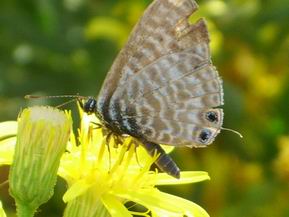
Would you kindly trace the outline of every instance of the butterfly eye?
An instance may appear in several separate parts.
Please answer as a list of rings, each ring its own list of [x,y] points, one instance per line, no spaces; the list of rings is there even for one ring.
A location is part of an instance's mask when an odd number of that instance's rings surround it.
[[[210,138],[212,134],[212,132],[208,129],[203,129],[199,135],[199,141],[202,143],[207,143]]]
[[[218,114],[218,113],[214,111],[210,111],[206,113],[206,119],[211,122],[213,123],[217,123],[219,119]]]

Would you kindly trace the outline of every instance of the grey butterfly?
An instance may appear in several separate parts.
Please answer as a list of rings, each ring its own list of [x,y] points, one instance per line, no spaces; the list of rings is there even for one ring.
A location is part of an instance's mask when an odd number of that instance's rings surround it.
[[[173,160],[162,148],[160,144],[176,146],[203,147],[210,145],[222,128],[223,112],[219,107],[223,104],[223,97],[222,82],[215,68],[211,63],[209,45],[209,37],[205,21],[201,19],[194,24],[189,24],[188,19],[191,14],[197,10],[198,6],[194,0],[154,0],[147,9],[142,17],[134,28],[126,44],[117,57],[108,74],[97,98],[89,97],[83,104],[83,110],[88,113],[95,113],[101,120],[104,127],[119,136],[125,134],[130,135],[140,142],[150,155],[159,154],[156,164],[161,170],[176,178],[180,178],[180,170]]]

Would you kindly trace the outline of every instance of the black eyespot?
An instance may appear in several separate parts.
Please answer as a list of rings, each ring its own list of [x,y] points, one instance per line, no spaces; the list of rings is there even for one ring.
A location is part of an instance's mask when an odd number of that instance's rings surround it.
[[[202,130],[199,136],[199,139],[201,143],[207,143],[210,138],[212,134],[210,130],[206,129]]]
[[[206,119],[211,122],[213,123],[217,123],[218,121],[218,116],[217,112],[211,111],[210,111],[206,113]]]

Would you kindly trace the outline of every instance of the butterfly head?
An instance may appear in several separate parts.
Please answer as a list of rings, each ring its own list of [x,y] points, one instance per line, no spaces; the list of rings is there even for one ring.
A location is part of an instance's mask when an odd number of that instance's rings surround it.
[[[82,99],[80,103],[82,108],[85,113],[90,114],[97,113],[97,103],[96,99],[92,97],[87,97],[89,98]]]

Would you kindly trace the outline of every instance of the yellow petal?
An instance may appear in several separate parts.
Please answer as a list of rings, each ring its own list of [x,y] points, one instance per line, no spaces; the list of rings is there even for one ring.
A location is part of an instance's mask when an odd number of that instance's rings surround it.
[[[118,200],[113,196],[109,194],[104,194],[101,198],[102,201],[104,205],[105,206],[112,217],[132,217],[132,216],[125,206]]]
[[[207,172],[199,171],[187,171],[185,172],[181,172],[181,177],[180,179],[176,179],[170,176],[165,173],[161,173],[157,174],[156,179],[156,185],[175,185],[192,183],[199,182],[207,180],[210,180],[210,178]]]
[[[2,141],[0,141],[0,165],[10,165],[12,162],[14,152],[16,141],[16,137],[11,137],[13,138],[6,139]]]
[[[87,180],[83,179],[76,182],[67,190],[63,197],[63,201],[66,202],[67,202],[73,199],[82,194],[90,187],[91,187],[92,183],[88,183]]]
[[[157,191],[156,191],[152,194],[154,195],[158,197],[159,197],[163,204],[164,203],[165,203],[170,206],[174,206],[175,209],[176,207],[176,211],[181,211],[182,213],[183,214],[189,217],[209,217],[208,213],[201,207],[198,205],[188,200],[169,194]]]
[[[161,192],[156,189],[143,189],[136,191],[129,189],[124,190],[122,189],[118,189],[112,192],[112,193],[120,197],[133,201],[146,207],[149,209],[163,209],[169,212],[184,214],[184,215],[196,217],[207,217],[209,216],[203,208],[192,202],[185,199]]]
[[[165,151],[168,155],[170,153],[176,148],[174,146],[168,145],[161,145],[161,146]]]
[[[1,201],[0,202],[0,217],[6,217],[6,215],[4,209],[3,209]]]
[[[13,137],[11,136],[16,136],[17,131],[17,127],[18,125],[16,121],[8,121],[0,123],[0,141],[6,138]]]
[[[152,208],[151,207],[152,217],[185,217],[182,214],[169,212],[165,210],[162,209]]]

